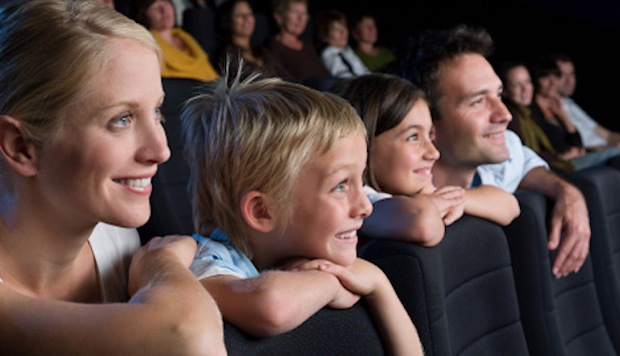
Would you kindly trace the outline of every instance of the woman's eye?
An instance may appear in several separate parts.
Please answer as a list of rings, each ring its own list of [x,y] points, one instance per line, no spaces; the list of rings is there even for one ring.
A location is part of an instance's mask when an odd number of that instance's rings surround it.
[[[114,121],[112,122],[113,126],[118,127],[124,127],[128,126],[131,122],[131,117],[129,114],[125,114],[121,116],[112,120]]]

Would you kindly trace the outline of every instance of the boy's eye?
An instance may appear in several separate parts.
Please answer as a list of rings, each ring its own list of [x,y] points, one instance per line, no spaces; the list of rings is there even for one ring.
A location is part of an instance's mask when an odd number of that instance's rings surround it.
[[[335,186],[333,190],[336,191],[344,191],[346,187],[346,181],[342,181]]]

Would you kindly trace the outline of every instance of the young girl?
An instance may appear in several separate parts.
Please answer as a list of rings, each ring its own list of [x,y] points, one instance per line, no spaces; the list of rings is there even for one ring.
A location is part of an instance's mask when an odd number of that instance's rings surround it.
[[[0,69],[0,233],[0,355],[171,355],[225,355],[221,317],[216,306],[188,269],[197,245],[190,237],[170,237],[153,239],[142,248],[135,228],[145,223],[150,215],[151,178],[170,155],[159,109],[163,99],[158,46],[146,30],[117,12],[94,0],[35,0],[24,2],[12,2],[0,8]]]
[[[341,98],[277,79],[254,81],[252,77],[243,82],[229,78],[208,86],[208,93],[190,100],[182,116],[187,139],[186,148],[191,164],[191,191],[194,221],[201,246],[191,267],[206,288],[212,293],[226,320],[252,335],[263,336],[277,335],[293,329],[324,307],[349,308],[364,296],[390,355],[422,355],[421,345],[415,328],[386,276],[378,267],[357,257],[357,231],[373,208],[363,192],[362,177],[366,163],[366,141],[364,127],[354,109]]]
[[[366,219],[362,232],[371,237],[387,237],[412,241],[427,246],[435,245],[443,239],[444,225],[449,225],[461,217],[463,213],[485,218],[502,225],[508,225],[520,212],[517,200],[513,195],[495,187],[487,186],[465,189],[456,186],[434,187],[432,183],[432,167],[440,155],[432,142],[432,122],[429,108],[422,91],[406,80],[389,75],[373,74],[346,81],[338,90],[339,94],[352,103],[364,121],[368,134],[369,147],[368,167],[365,173],[366,191],[375,208],[375,213]]]

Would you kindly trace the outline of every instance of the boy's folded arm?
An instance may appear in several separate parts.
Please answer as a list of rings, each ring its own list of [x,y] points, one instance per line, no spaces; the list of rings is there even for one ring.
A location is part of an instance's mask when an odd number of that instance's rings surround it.
[[[467,189],[465,193],[465,213],[469,215],[481,217],[501,225],[505,226],[511,223],[514,219],[520,215],[520,209],[518,201],[514,195],[500,188],[489,185],[483,185],[476,187]]]
[[[244,279],[228,275],[222,275],[204,278],[200,281],[217,302],[224,319],[251,335],[262,337],[274,336],[294,329],[331,302],[336,296],[341,283],[332,275],[318,271],[301,271],[293,272],[272,270],[261,273],[258,277]]]
[[[402,196],[394,196],[390,198],[378,201],[374,205],[373,213],[365,219],[361,231],[364,234],[372,238],[385,238],[394,239],[412,242],[429,247],[438,244],[444,236],[445,228],[440,215],[436,207],[431,200],[421,194],[412,197]]]

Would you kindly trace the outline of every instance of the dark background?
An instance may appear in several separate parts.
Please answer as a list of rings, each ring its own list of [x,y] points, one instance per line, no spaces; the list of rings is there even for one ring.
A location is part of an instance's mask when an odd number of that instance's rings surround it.
[[[620,98],[620,1],[602,0],[546,0],[542,1],[528,0],[500,0],[448,1],[444,0],[414,1],[380,0],[374,2],[347,0],[309,0],[311,16],[321,9],[335,8],[349,14],[365,9],[376,15],[378,24],[380,43],[396,49],[406,42],[409,36],[425,29],[444,28],[463,23],[488,29],[495,42],[495,52],[489,59],[494,64],[506,59],[530,61],[543,54],[560,53],[566,54],[573,58],[577,72],[577,88],[574,98],[598,123],[615,131],[620,131],[620,114],[617,109]],[[261,6],[270,3],[261,1]]]

